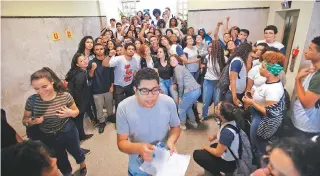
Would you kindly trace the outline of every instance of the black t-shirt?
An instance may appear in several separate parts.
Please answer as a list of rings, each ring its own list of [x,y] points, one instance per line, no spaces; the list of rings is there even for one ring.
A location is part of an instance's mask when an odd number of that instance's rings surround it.
[[[16,135],[16,131],[4,120],[1,120],[1,149],[14,145],[17,143]]]
[[[168,61],[167,64],[164,68],[162,65],[160,62],[161,61],[157,62],[156,62],[154,66],[154,68],[157,68],[158,70],[159,76],[160,78],[165,80],[170,79],[173,75],[173,69],[170,65]]]
[[[95,69],[93,78],[92,79],[92,90],[93,94],[100,94],[109,92],[109,90],[111,86],[112,83],[114,83],[114,69],[111,67],[104,67],[102,64],[102,60],[100,60],[95,57],[94,59],[90,61],[88,68],[88,72],[91,69],[92,65],[93,61],[94,62],[97,64],[97,68]]]

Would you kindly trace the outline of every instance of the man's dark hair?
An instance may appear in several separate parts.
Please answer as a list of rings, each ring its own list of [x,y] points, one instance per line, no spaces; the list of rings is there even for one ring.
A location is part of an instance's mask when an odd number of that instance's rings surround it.
[[[129,46],[133,46],[136,51],[136,48],[134,44],[132,43],[126,43],[124,46],[124,47],[126,51]]]
[[[135,77],[134,80],[134,85],[137,89],[140,84],[142,80],[156,80],[159,85],[159,78],[158,74],[154,69],[150,68],[143,68],[141,69],[137,72]]]
[[[243,32],[247,34],[248,37],[249,35],[249,30],[245,29],[241,29],[240,32]]]
[[[133,40],[131,37],[126,36],[125,38],[124,36],[124,41],[126,39],[130,39],[132,44]]]
[[[282,150],[283,151],[291,158],[296,169],[300,174],[302,176],[320,175],[320,170],[319,166],[320,162],[320,158],[314,156],[320,156],[320,148],[319,143],[316,143],[312,141],[308,138],[292,138],[294,137],[288,138],[289,137],[285,138],[282,138],[276,141],[272,142],[273,143],[271,145],[272,149],[277,148]]]
[[[313,42],[316,46],[317,44],[317,51],[320,52],[320,36],[315,37],[312,41],[312,44]]]
[[[96,42],[93,44],[96,44],[99,39],[103,39],[101,37],[97,37],[94,42]]]
[[[19,176],[23,175],[30,176],[41,176],[42,170],[50,167],[50,158],[49,160],[50,155],[47,151],[45,146],[40,142],[28,140],[21,143],[17,143],[16,145],[5,148],[1,151],[1,171],[2,175],[11,176]]]
[[[150,41],[151,39],[152,38],[156,38],[158,41],[158,39],[155,35],[151,35],[149,39]]]
[[[267,51],[270,51],[279,52],[277,53],[281,52],[279,49],[272,46],[273,47],[269,47],[268,46]]]
[[[120,25],[121,26],[123,25],[119,22],[118,23],[117,21],[116,26]]]
[[[160,17],[161,13],[160,9],[154,9],[153,12],[154,17],[156,13],[158,13]]]
[[[261,46],[265,47],[266,51],[269,47],[268,44],[263,42],[255,45],[257,46]]]
[[[113,17],[112,19],[111,17],[110,22],[114,21],[115,22],[116,21]]]
[[[93,47],[93,51],[94,50],[96,46],[102,46],[104,49],[104,45],[100,43],[95,43]]]
[[[264,33],[266,30],[273,30],[276,35],[278,32],[278,30],[276,26],[272,25],[269,25],[265,27],[267,28],[264,29]]]

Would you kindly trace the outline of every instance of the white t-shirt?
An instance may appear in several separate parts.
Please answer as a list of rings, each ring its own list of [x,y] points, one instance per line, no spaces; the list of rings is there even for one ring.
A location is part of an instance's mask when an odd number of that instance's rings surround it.
[[[154,68],[154,64],[153,59],[149,59],[151,60],[147,61],[147,66],[148,68],[152,68],[153,69]]]
[[[197,58],[198,54],[198,50],[197,47],[193,46],[190,50],[188,47],[184,48],[184,50],[183,50],[186,55],[187,59],[189,60]],[[200,66],[199,62],[196,63],[186,64],[187,69],[191,72],[197,72],[199,70],[199,66]]]
[[[265,83],[266,82],[266,78],[260,75],[260,71],[261,65],[259,65],[261,64],[257,65],[251,68],[249,72],[248,73],[248,78],[254,81],[254,82],[253,86],[251,90],[253,91],[258,87],[259,87]]]
[[[129,61],[124,57],[126,56],[114,56],[116,57],[112,57],[109,63],[110,63],[110,67],[115,67],[114,72],[114,85],[118,85],[124,87],[129,85],[132,83],[134,72],[136,72],[138,70],[137,66],[137,62],[135,58],[131,58],[133,59],[130,61]]]
[[[141,61],[141,56],[139,54],[135,53],[133,57],[136,61],[137,63],[137,65],[138,71],[141,67],[140,63]]]
[[[219,80],[220,76],[220,67],[218,63],[214,63],[214,66],[213,65],[210,58],[209,59],[209,55],[208,54],[205,58],[207,65],[207,71],[205,75],[204,79],[209,80]],[[215,67],[218,72],[219,75],[216,74],[214,70],[214,67]],[[228,60],[229,59],[225,56],[224,55],[225,61],[226,63]]]
[[[254,101],[264,106],[266,105],[266,101],[272,101],[279,102],[282,97],[284,93],[284,88],[281,81],[277,81],[279,82],[271,83],[266,83],[255,89],[253,96]]]
[[[110,29],[113,33],[114,35],[116,33],[117,29],[116,27],[110,27]]]
[[[119,33],[116,31],[114,34],[116,38],[120,40],[121,41],[122,41],[124,37]]]
[[[281,52],[281,53],[285,54],[285,48],[283,44],[277,41],[276,41],[272,43],[268,43],[264,40],[261,40],[257,41],[257,44],[262,43],[267,43],[269,47],[274,47],[280,50]]]

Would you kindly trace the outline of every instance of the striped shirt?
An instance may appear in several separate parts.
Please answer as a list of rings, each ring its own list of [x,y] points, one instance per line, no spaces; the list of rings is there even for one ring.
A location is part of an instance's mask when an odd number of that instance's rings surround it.
[[[60,118],[56,115],[57,111],[61,109],[61,107],[65,106],[69,107],[73,105],[74,101],[72,97],[69,93],[65,92],[63,93],[57,93],[56,97],[52,100],[48,101],[41,100],[43,99],[37,94],[34,95],[35,97],[33,104],[32,101],[32,97],[33,95],[29,97],[27,100],[25,108],[26,111],[33,111],[35,117],[39,117],[43,116],[44,120],[43,123],[39,124],[39,127],[42,132],[47,133],[52,133],[57,132],[61,130],[63,130],[64,125],[69,121],[69,118]],[[32,109],[32,103],[34,106]]]

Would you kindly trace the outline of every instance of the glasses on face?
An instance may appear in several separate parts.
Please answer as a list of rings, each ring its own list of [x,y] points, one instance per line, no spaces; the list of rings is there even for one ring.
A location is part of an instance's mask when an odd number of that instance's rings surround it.
[[[150,91],[152,94],[153,95],[159,95],[157,94],[161,93],[161,89],[158,87],[156,87],[152,89],[151,90],[146,88],[138,88],[138,92],[139,91],[141,95],[149,95]]]

